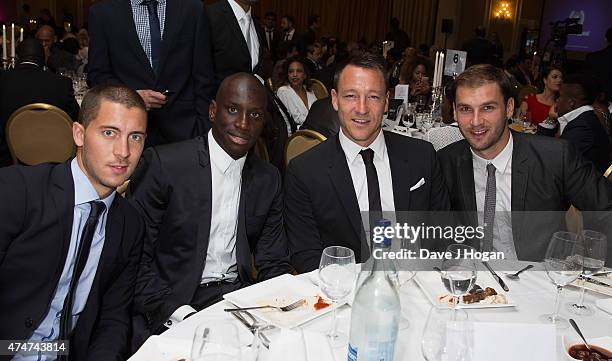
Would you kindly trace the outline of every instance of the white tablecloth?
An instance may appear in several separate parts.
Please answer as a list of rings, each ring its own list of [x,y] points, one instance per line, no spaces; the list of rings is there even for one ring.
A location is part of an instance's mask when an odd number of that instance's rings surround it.
[[[470,320],[479,322],[538,323],[537,317],[541,314],[550,313],[553,308],[556,289],[544,271],[529,271],[522,274],[520,281],[505,280],[510,289],[509,295],[518,306],[512,308],[478,309],[467,310]],[[408,328],[400,330],[396,350],[396,360],[424,360],[421,353],[421,345],[422,333],[431,304],[413,280],[402,286],[400,293],[402,312],[409,320]],[[198,323],[211,315],[223,315],[228,322],[234,322],[240,330],[240,337],[250,341],[252,337],[246,328],[230,315],[223,312],[223,308],[230,306],[227,302],[222,301],[200,312],[170,329],[155,339],[158,347],[167,350],[168,354],[158,360],[175,360],[180,356],[184,357],[188,356],[193,333]],[[612,315],[599,309],[591,316],[581,316],[571,315],[565,308],[565,302],[578,300],[579,289],[567,286],[562,293],[560,312],[562,316],[574,318],[579,324],[584,334],[589,338],[612,336]],[[328,361],[318,356],[322,354],[330,354],[331,348],[327,344],[327,350],[312,349],[313,335],[325,333],[330,326],[331,314],[329,313],[302,326],[307,339],[308,361]],[[269,350],[263,354],[263,360],[304,360],[303,351],[292,348],[292,354],[284,354],[288,348],[280,343],[288,337],[280,337],[280,331],[275,331],[268,335],[273,340]],[[348,335],[350,320],[350,307],[346,305],[338,310],[338,326],[341,331]],[[557,350],[558,360],[566,360],[560,338],[564,335],[576,338],[573,330],[569,328],[558,332]],[[151,355],[146,353],[144,349],[151,346],[149,340],[130,361],[152,360]],[[334,358],[329,357],[329,361],[343,361],[347,359],[345,347],[333,349]],[[587,291],[585,302],[607,297]],[[178,351],[182,351],[180,355],[169,355]],[[307,274],[298,276],[308,280]],[[500,348],[504,342],[500,340]]]

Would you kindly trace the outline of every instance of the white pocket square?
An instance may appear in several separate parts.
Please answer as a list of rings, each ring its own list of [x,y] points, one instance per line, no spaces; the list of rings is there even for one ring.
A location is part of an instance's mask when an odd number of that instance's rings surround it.
[[[424,178],[421,178],[417,183],[410,188],[410,190],[411,192],[419,188],[425,184],[425,182]]]

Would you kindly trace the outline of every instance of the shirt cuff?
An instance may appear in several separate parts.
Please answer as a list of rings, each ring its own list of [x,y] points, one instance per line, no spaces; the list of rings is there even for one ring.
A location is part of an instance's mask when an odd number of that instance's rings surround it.
[[[170,328],[175,325],[182,321],[188,316],[192,314],[197,312],[195,309],[188,305],[183,305],[173,312],[169,319],[163,324],[168,328]]]

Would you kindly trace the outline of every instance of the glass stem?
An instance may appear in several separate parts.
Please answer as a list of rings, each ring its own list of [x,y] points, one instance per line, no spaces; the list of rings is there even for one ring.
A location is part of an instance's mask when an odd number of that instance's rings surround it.
[[[563,290],[562,286],[557,286],[557,291],[555,301],[554,311],[551,318],[552,318],[552,323],[555,324],[557,319],[558,313],[559,304],[561,291]]]
[[[582,283],[580,300],[578,306],[578,308],[582,308],[584,307],[584,303],[585,291],[586,291],[585,286],[586,280],[587,279],[583,278]]]
[[[336,301],[332,300],[332,323],[330,333],[330,338],[334,339],[337,335],[336,330]]]

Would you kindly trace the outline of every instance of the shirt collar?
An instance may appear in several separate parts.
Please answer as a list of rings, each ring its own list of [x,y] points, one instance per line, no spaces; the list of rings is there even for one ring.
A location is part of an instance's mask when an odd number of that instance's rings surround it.
[[[212,130],[210,130],[208,134],[209,151],[211,163],[224,174],[233,166],[237,166],[241,173],[246,159],[246,155],[236,160],[234,159],[228,154],[223,149],[217,142],[212,134]]]
[[[384,139],[383,131],[381,129],[378,135],[372,143],[367,147],[363,147],[357,144],[348,138],[344,133],[342,129],[340,129],[339,136],[340,143],[349,164],[352,164],[359,155],[360,151],[368,148],[373,150],[375,159],[384,160],[386,155],[386,145]]]
[[[471,149],[473,160],[473,164],[474,168],[481,169],[485,169],[488,163],[492,163],[495,167],[501,174],[505,173],[512,157],[513,147],[513,139],[511,131],[510,133],[509,140],[504,148],[496,157],[491,160],[485,159],[479,156]]]
[[[595,109],[590,105],[584,105],[567,113],[557,119],[560,124],[560,134],[562,134],[565,127],[568,124],[579,116],[583,113],[587,111]]]
[[[243,8],[234,0],[228,0],[229,5],[230,5],[235,16],[238,21],[239,21],[247,15],[250,17],[251,15],[251,9],[250,7],[248,12],[245,12]]]
[[[95,189],[87,177],[81,169],[79,165],[76,156],[71,162],[71,168],[74,185],[75,195],[74,193],[75,206],[99,200],[105,203],[106,209],[109,209],[115,197],[116,193],[114,190],[111,194],[103,199],[100,198]]]

